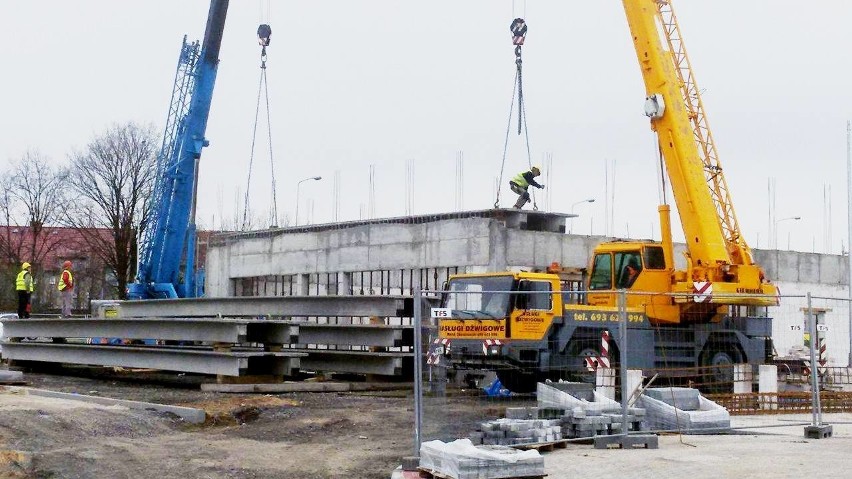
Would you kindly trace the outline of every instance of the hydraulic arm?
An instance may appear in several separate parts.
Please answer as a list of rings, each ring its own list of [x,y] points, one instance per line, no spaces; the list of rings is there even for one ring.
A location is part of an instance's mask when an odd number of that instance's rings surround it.
[[[158,159],[158,172],[152,199],[152,218],[142,237],[136,282],[129,286],[128,296],[132,299],[156,298],[193,297],[198,296],[195,278],[195,215],[198,168],[202,150],[209,144],[205,134],[217,72],[219,52],[229,0],[211,0],[203,42],[199,49],[198,42],[187,44],[185,37],[181,50],[162,147]]]
[[[722,296],[727,293],[774,294],[775,289],[765,281],[762,270],[754,262],[751,251],[741,233],[696,82],[671,3],[667,0],[624,0],[623,4],[646,88],[646,113],[657,136],[659,147],[683,227],[687,248],[687,272],[675,276],[674,292],[693,292],[695,282],[712,282],[719,303],[729,302]],[[666,205],[661,208],[662,231],[670,231]],[[753,298],[733,303],[773,304],[774,300]],[[670,250],[670,238],[664,238],[663,243]]]

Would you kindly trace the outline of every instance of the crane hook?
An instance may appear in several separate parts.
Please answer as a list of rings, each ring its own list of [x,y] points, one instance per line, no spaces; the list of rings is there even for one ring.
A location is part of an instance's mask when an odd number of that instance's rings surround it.
[[[257,31],[258,40],[259,44],[263,47],[269,46],[271,39],[271,33],[272,33],[270,25],[266,24],[260,24]]]
[[[512,22],[510,26],[510,30],[513,36],[513,45],[520,46],[524,44],[525,36],[527,30],[527,26],[524,19],[520,18],[515,18]]]
[[[262,66],[265,66],[266,52],[266,47],[270,45],[271,39],[271,35],[272,31],[270,25],[266,24],[260,24],[257,30],[258,42],[262,48],[261,57],[263,64]]]

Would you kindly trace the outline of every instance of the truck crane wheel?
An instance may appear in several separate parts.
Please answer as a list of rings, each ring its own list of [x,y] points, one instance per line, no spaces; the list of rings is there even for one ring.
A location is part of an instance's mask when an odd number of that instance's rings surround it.
[[[567,370],[573,377],[570,379],[593,383],[595,382],[595,373],[588,371],[587,358],[592,359],[593,363],[597,363],[597,367],[601,367],[599,362],[601,355],[599,338],[590,338],[586,339],[572,339],[567,346],[568,366]],[[614,368],[618,366],[618,352],[614,344],[609,351],[610,367]]]
[[[743,355],[734,344],[715,344],[706,346],[701,356],[702,376],[704,385],[702,389],[715,393],[730,392],[733,382],[733,366],[742,362]]]
[[[536,391],[537,383],[540,378],[535,373],[525,372],[513,369],[502,369],[496,371],[497,376],[503,386],[510,391],[516,393],[530,393]]]

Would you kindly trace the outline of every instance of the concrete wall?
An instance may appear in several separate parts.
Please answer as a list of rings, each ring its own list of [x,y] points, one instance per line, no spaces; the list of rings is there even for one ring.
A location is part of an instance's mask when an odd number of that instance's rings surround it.
[[[596,244],[611,238],[525,230],[505,226],[505,222],[491,218],[441,219],[419,224],[367,224],[320,231],[292,232],[280,231],[242,237],[210,245],[206,263],[208,296],[221,297],[231,295],[231,279],[275,275],[391,270],[416,270],[426,268],[458,267],[460,271],[478,272],[546,266],[556,261],[565,266],[586,267]],[[813,299],[813,307],[822,309],[820,320],[829,326],[826,336],[828,354],[835,364],[845,364],[849,351],[849,309],[846,303],[848,278],[846,257],[841,256],[783,251],[754,250],[755,258],[781,290],[780,306],[771,310],[774,319],[774,338],[777,351],[781,356],[803,343],[802,331],[793,329],[804,324],[807,302],[805,295],[836,299]],[[678,268],[685,267],[683,257],[684,245],[676,245],[675,258]]]

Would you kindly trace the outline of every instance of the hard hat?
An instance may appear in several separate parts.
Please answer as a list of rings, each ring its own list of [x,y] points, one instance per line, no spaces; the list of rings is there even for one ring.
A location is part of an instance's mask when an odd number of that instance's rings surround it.
[[[540,168],[537,166],[532,166],[530,171],[536,175],[538,175],[540,172]]]
[[[22,265],[22,269],[29,269],[31,266],[32,265],[28,262],[23,262]]]
[[[72,264],[73,263],[69,260],[65,260],[63,264],[63,268],[71,268]]]

